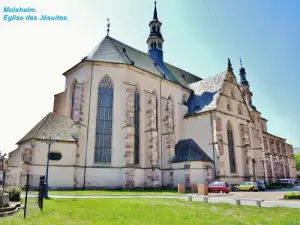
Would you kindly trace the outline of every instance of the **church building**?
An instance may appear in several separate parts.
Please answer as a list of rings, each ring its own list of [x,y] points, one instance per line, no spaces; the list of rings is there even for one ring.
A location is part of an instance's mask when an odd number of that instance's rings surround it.
[[[53,111],[49,113],[39,122],[21,139],[17,142],[18,148],[9,154],[8,168],[11,182],[18,183],[25,174],[45,174],[48,149],[46,138],[53,140],[49,155],[49,188],[137,188],[176,187],[180,183],[188,187],[194,184],[206,184],[216,180],[225,181],[234,184],[250,180],[265,180],[271,182],[281,178],[296,178],[295,161],[291,144],[287,144],[285,139],[268,133],[266,120],[254,105],[251,91],[245,68],[241,67],[238,75],[234,74],[230,60],[224,67],[224,71],[207,78],[201,78],[164,61],[164,43],[162,23],[159,19],[155,2],[153,18],[149,23],[148,52],[142,52],[109,36],[109,26],[107,36],[86,56],[77,64],[64,73],[65,79],[65,90],[55,95]]]

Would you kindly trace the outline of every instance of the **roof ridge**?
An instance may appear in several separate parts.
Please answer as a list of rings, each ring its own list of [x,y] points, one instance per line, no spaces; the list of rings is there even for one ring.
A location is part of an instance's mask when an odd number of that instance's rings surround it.
[[[154,61],[150,55],[145,52],[133,47],[126,44],[114,38],[109,36],[109,38],[122,44],[123,45],[124,45],[133,49],[142,53],[146,55]],[[164,63],[177,68],[178,69],[182,70],[186,72],[199,78],[200,78],[200,77],[186,70],[172,64],[165,61],[163,61]],[[203,79],[202,77],[201,79]]]
[[[33,139],[44,124],[46,120],[47,122],[47,119],[51,113],[50,111],[47,115],[42,118],[42,120],[41,120],[32,128],[25,134],[26,135],[22,137],[16,144],[18,144],[23,141],[24,141],[26,140],[22,140],[33,130],[35,131],[34,132],[32,136]],[[34,128],[36,127],[38,128],[34,130]]]
[[[126,44],[116,39],[109,36],[109,38],[122,44],[123,45],[124,45],[131,48],[144,54],[148,56],[152,59],[150,56],[151,55],[149,55],[145,52],[133,47]]]
[[[114,47],[115,49],[116,47],[116,49],[125,61],[126,62],[131,64],[131,58],[130,60],[129,56],[125,57],[124,56],[119,49],[114,43],[112,40],[116,40],[117,41],[116,39],[112,38],[109,36],[107,36],[108,38],[111,42]],[[124,43],[121,44],[126,45]]]
[[[215,76],[228,72],[227,69],[226,71],[220,72],[217,73],[208,77],[204,78],[203,79],[203,80],[215,77]]]

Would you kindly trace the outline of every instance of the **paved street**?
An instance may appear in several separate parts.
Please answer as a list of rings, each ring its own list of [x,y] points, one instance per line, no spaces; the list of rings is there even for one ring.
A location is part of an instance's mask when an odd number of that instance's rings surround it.
[[[221,194],[213,193],[209,193],[209,196],[215,197],[228,198],[242,198],[257,199],[261,199],[267,201],[274,201],[283,199],[286,192],[295,191],[300,191],[300,186],[296,186],[293,188],[286,188],[278,190],[269,190],[257,192],[232,192],[228,194]]]

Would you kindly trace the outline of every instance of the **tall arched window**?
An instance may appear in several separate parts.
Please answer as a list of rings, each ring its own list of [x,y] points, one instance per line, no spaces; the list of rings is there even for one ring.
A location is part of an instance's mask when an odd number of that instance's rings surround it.
[[[134,106],[134,126],[135,130],[134,135],[134,164],[139,164],[139,153],[140,147],[139,149],[140,141],[139,129],[140,123],[140,114],[139,116],[140,110],[140,94],[138,90],[135,91]]]
[[[99,85],[98,92],[97,118],[96,121],[96,135],[95,152],[94,159],[95,163],[111,163],[112,135],[112,131],[113,97],[113,84],[109,76],[102,79]]]
[[[77,81],[75,80],[72,86],[72,87],[71,91],[72,89],[71,104],[71,111],[70,118],[73,119],[74,119],[74,110],[75,96],[76,98],[75,93]]]
[[[231,103],[230,99],[228,99],[227,104],[227,109],[228,111],[232,111]]]
[[[230,173],[236,173],[236,167],[235,152],[234,145],[233,134],[233,130],[231,125],[228,121],[227,127],[227,131],[228,145],[229,156],[230,168]]]
[[[231,98],[235,98],[234,90],[232,88],[231,91]]]

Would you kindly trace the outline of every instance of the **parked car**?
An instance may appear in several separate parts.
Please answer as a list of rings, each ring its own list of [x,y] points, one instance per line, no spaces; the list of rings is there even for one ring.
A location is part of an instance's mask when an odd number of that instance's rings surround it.
[[[286,187],[293,188],[294,186],[294,182],[290,179],[280,179],[280,183],[282,187]]]
[[[226,194],[230,193],[231,189],[230,185],[226,182],[214,182],[208,185],[208,192],[213,193],[226,193]]]
[[[266,189],[265,182],[263,181],[256,181],[256,183],[258,187],[259,191],[265,191]]]
[[[234,186],[235,190],[240,191],[258,191],[258,186],[256,182],[249,181],[247,182],[243,182],[238,185]]]

